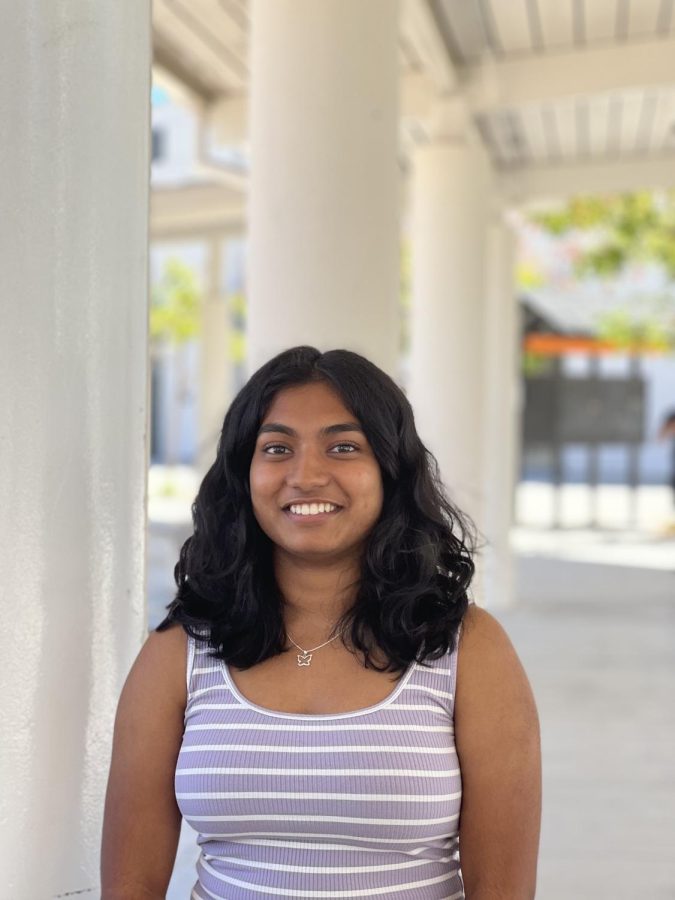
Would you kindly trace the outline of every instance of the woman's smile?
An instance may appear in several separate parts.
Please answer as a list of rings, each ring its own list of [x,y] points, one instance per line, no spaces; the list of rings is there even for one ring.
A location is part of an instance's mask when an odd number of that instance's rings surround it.
[[[322,504],[313,504],[309,505],[293,505],[292,507],[286,508],[283,511],[291,521],[306,524],[312,523],[316,524],[324,522],[336,516],[341,512],[341,508],[336,506],[327,507]]]

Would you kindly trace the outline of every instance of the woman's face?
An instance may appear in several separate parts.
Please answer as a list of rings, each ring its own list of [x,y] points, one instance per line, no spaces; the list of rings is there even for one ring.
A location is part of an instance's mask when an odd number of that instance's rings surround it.
[[[366,538],[379,517],[383,502],[383,488],[379,465],[358,421],[344,405],[338,394],[324,383],[311,383],[282,390],[276,395],[260,427],[250,467],[250,489],[254,514],[259,525],[281,552],[319,562],[358,558]],[[321,511],[320,502],[333,505]]]

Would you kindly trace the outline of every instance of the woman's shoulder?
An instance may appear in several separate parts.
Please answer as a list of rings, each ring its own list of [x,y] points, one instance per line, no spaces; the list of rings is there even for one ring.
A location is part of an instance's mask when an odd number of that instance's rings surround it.
[[[458,653],[461,666],[465,671],[469,669],[498,670],[502,671],[520,667],[518,656],[506,631],[496,617],[475,603],[470,603],[462,619],[458,645]]]
[[[473,722],[498,713],[522,717],[533,723],[536,719],[536,710],[530,685],[519,657],[505,629],[493,615],[479,606],[471,604],[463,617],[458,649],[456,709],[459,719]]]
[[[186,700],[186,681],[185,677],[188,649],[188,635],[180,624],[174,624],[161,631],[152,630],[147,637],[137,657],[130,674],[136,684],[147,684],[149,695],[159,685],[177,703],[184,707]]]
[[[174,623],[169,625],[161,631],[154,630],[149,633],[145,646],[151,646],[153,652],[157,653],[161,658],[168,660],[172,659],[175,654],[185,653],[187,649],[189,639],[188,635],[183,626],[177,623]]]
[[[497,642],[509,639],[505,630],[494,616],[472,601],[467,608],[462,619],[459,637],[459,645],[463,649],[468,646],[469,652],[484,641]]]

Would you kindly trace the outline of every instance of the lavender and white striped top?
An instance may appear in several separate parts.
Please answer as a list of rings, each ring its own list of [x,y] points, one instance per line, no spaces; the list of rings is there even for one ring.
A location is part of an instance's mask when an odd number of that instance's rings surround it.
[[[348,713],[321,715],[279,713],[250,703],[238,691],[224,662],[209,657],[207,643],[188,639],[188,694],[184,734],[175,775],[176,798],[184,819],[197,831],[201,850],[191,900],[263,900],[273,898],[348,898],[377,896],[389,900],[457,900],[465,897],[459,865],[458,828],[461,794],[461,774],[454,741],[453,717],[457,651],[429,663],[430,669],[413,662],[388,698],[375,705]]]

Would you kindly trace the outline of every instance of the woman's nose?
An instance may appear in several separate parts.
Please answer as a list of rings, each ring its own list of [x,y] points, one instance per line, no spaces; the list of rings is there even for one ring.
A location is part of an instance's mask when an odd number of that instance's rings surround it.
[[[297,450],[295,454],[287,476],[288,483],[293,486],[302,487],[318,484],[324,484],[330,479],[328,468],[322,452],[310,450]]]

